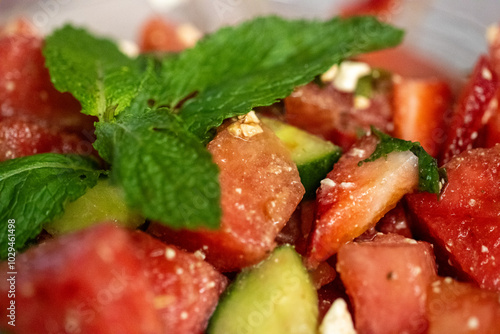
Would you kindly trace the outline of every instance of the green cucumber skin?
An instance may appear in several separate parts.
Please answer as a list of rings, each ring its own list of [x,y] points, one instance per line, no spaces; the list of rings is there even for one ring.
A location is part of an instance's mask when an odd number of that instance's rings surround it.
[[[341,148],[330,142],[296,127],[288,124],[281,121],[265,117],[261,117],[262,122],[272,130],[289,150],[293,159],[297,166],[302,183],[306,191],[303,199],[314,199],[316,195],[316,191],[320,183],[333,168],[334,163],[338,161],[342,153]],[[312,151],[314,147],[317,151]]]
[[[263,333],[272,334],[315,334],[317,327],[318,305],[317,293],[303,264],[300,256],[295,251],[292,246],[286,245],[276,249],[268,259],[253,267],[243,270],[223,295],[209,323],[207,334],[259,334]]]
[[[297,165],[301,181],[306,191],[304,199],[308,200],[310,199],[314,199],[316,195],[316,191],[319,187],[320,183],[333,168],[333,166],[339,159],[341,155],[340,151],[334,151],[308,163]]]

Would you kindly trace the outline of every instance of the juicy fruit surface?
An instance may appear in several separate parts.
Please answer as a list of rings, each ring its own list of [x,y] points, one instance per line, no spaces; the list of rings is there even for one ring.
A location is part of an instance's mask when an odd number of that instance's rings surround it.
[[[253,268],[249,268],[241,273],[232,284],[220,302],[209,326],[208,333],[213,334],[238,333],[272,333],[311,334],[316,333],[318,310],[317,294],[299,256],[291,246],[282,246],[274,251],[270,257]]]
[[[182,230],[174,231],[158,223],[152,224],[149,231],[168,243],[172,243],[191,251],[201,250],[207,257],[207,261],[222,271],[233,271],[260,262],[275,245],[275,237],[289,219],[304,194],[304,190],[296,167],[287,150],[276,136],[269,128],[262,126],[263,132],[246,139],[235,137],[227,128],[223,128],[209,144],[208,148],[220,170],[221,204],[223,213],[220,230],[214,231],[205,230],[193,231]]]
[[[173,246],[167,245],[141,231],[135,231],[132,236],[134,243],[137,248],[136,254],[143,264],[145,276],[151,281],[154,298],[154,305],[166,329],[170,330],[175,329],[176,334],[185,334],[202,333],[205,329],[209,318],[216,306],[220,295],[224,290],[227,284],[227,279],[210,265],[193,255],[180,250]]]
[[[10,326],[4,329],[14,333],[94,333],[99,334],[110,333],[163,333],[163,327],[153,306],[153,295],[148,280],[143,276],[141,263],[134,254],[134,248],[130,246],[132,241],[127,232],[110,225],[101,225],[96,228],[61,237],[50,241],[31,249],[17,257],[16,266],[18,273],[16,277],[16,308],[22,311],[22,316],[17,319],[15,327]],[[2,306],[7,304],[8,282],[3,278],[0,284]],[[7,261],[1,265],[3,273],[7,273]],[[2,318],[6,316],[6,310],[2,307]]]
[[[441,194],[439,201],[435,195],[425,193],[408,195],[407,200],[409,207],[424,231],[445,253],[455,267],[483,288],[500,290],[500,278],[498,274],[500,270],[500,218],[498,214],[500,210],[500,144],[493,148],[469,150],[455,157],[445,165],[448,176],[448,183]]]
[[[373,226],[390,210],[396,205],[403,195],[414,190],[418,183],[417,157],[412,152],[394,152],[389,154],[386,159],[383,158],[358,166],[359,162],[369,157],[376,147],[378,140],[373,136],[365,137],[339,160],[322,184],[317,193],[317,212],[309,242],[308,260],[312,266],[336,253],[341,245],[354,239]]]
[[[449,86],[445,81],[434,79],[414,79],[400,78],[394,82],[394,136],[401,139],[420,142],[422,146],[431,156],[435,157],[439,154],[441,146],[444,140],[445,132],[445,127],[444,120],[445,114],[448,110],[451,97],[451,92]]]
[[[468,149],[473,148],[473,144],[478,135],[478,131],[484,126],[483,120],[493,99],[494,99],[499,86],[498,78],[492,67],[488,56],[480,57],[468,82],[462,92],[456,107],[456,109],[447,132],[447,135],[440,161],[443,164],[449,161],[454,156]]]
[[[391,101],[388,95],[383,93],[375,93],[370,100],[370,107],[363,109],[356,108],[353,103],[353,94],[340,92],[331,85],[322,87],[312,83],[298,88],[288,97],[284,100],[286,111],[286,122],[331,141],[345,150],[349,149],[356,141],[359,135],[368,131],[371,125],[375,126],[385,132],[389,132],[392,115]]]
[[[14,116],[18,118],[31,120],[43,125],[57,126],[65,130],[78,131],[82,135],[92,135],[94,118],[81,114],[79,103],[71,95],[58,92],[52,85],[48,71],[44,65],[45,61],[42,54],[41,49],[43,42],[41,37],[29,34],[9,34],[0,36],[0,93],[0,120]]]
[[[396,235],[378,235],[372,242],[350,243],[339,248],[337,268],[354,307],[356,328],[361,333],[378,333],[382,334],[397,333],[425,333],[427,328],[426,311],[425,307],[427,287],[436,274],[434,258],[431,245],[424,242],[419,242]]]
[[[111,184],[109,180],[104,180],[99,180],[93,188],[88,189],[86,193],[75,201],[67,204],[63,215],[55,220],[45,225],[44,229],[52,235],[62,234],[82,229],[103,222],[112,222],[119,225],[131,228],[136,228],[144,223],[145,219],[126,206],[124,195],[120,188]]]
[[[471,284],[459,282],[453,280],[449,278],[440,278],[432,283],[428,288],[427,307],[427,312],[429,320],[429,334],[439,334],[443,333],[466,334],[478,333],[487,334],[494,334],[500,332],[500,294],[494,292],[482,290]]]
[[[81,137],[74,133],[62,130],[56,126],[50,126],[23,120],[16,118],[7,118],[0,121],[0,161],[42,153],[73,153],[87,155],[95,153],[95,152],[89,140]]]
[[[193,255],[167,245],[140,231],[133,232],[110,224],[103,224],[47,241],[18,256],[16,266],[18,273],[16,277],[16,307],[23,310],[23,317],[18,319],[15,327],[8,329],[15,333],[163,333],[173,328],[180,334],[200,333],[204,330],[222,292],[226,286],[228,280],[207,263]],[[7,305],[8,281],[4,280],[0,285],[2,305]],[[7,272],[7,262],[0,266]]]

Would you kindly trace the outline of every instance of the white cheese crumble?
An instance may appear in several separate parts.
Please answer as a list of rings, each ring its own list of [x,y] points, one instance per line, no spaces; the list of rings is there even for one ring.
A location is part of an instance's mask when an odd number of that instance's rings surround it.
[[[473,316],[469,317],[467,324],[468,329],[473,330],[477,330],[479,327],[479,319],[477,317]]]
[[[334,302],[326,314],[319,328],[319,334],[356,334],[353,323],[352,318],[348,310],[346,302],[341,298],[337,298]]]
[[[191,24],[187,23],[179,25],[176,29],[176,32],[180,40],[188,47],[193,47],[203,36],[202,32],[196,28],[196,27]]]
[[[118,47],[121,52],[130,57],[136,57],[140,54],[140,50],[137,44],[129,40],[128,40],[123,39],[118,41]]]
[[[341,63],[333,81],[333,84],[336,89],[343,92],[351,93],[355,91],[358,81],[362,77],[367,75],[371,73],[371,69],[369,65],[365,63],[361,62],[349,61],[345,61]]]

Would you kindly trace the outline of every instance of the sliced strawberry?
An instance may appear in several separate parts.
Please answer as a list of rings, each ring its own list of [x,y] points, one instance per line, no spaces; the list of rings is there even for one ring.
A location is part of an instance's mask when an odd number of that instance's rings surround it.
[[[90,141],[93,138],[83,138],[74,133],[62,130],[58,127],[54,126],[46,126],[11,117],[0,121],[0,161],[42,153],[73,153],[87,155],[96,154]]]
[[[463,90],[460,97],[448,131],[442,154],[440,159],[442,164],[446,163],[454,156],[464,151],[473,147],[473,142],[478,136],[478,132],[484,125],[486,121],[484,116],[486,115],[491,102],[493,101],[499,86],[498,78],[492,66],[490,60],[485,56],[480,57],[470,78]]]
[[[148,20],[144,25],[141,31],[139,41],[141,52],[161,51],[168,52],[179,52],[189,47],[195,46],[196,41],[203,35],[194,26],[188,25],[182,25],[178,26],[159,17],[155,17]]]
[[[209,143],[208,148],[220,170],[221,202],[223,214],[220,229],[216,231],[200,230],[195,231],[181,230],[175,231],[157,223],[150,226],[149,231],[166,242],[178,245],[190,251],[200,250],[207,255],[207,261],[222,271],[234,271],[258,262],[264,258],[275,246],[275,238],[291,216],[302,197],[304,192],[296,166],[291,159],[288,151],[272,131],[261,124],[262,132],[247,138],[239,138],[234,132],[237,122],[222,127],[216,137]]]
[[[451,92],[449,86],[445,81],[432,78],[430,79],[412,79],[399,77],[394,83],[394,136],[402,139],[420,142],[423,148],[433,157],[437,157],[441,146],[445,138],[445,115],[450,107],[451,97]]]
[[[137,231],[131,235],[137,248],[137,254],[144,266],[143,273],[151,280],[154,297],[154,304],[166,329],[174,329],[177,334],[195,334],[204,332],[209,318],[217,304],[219,296],[224,290],[227,284],[227,278],[215,270],[212,266],[193,255],[180,250],[173,246],[169,246],[141,231]]]
[[[412,194],[406,197],[409,206],[425,236],[434,242],[437,247],[442,251],[453,266],[483,288],[500,290],[500,215],[500,144],[493,148],[468,150],[455,157],[445,165],[448,176],[448,181],[438,201],[436,196],[428,193]]]
[[[481,333],[484,334],[493,334],[500,333],[500,294],[494,292],[483,290],[471,284],[458,282],[448,278],[441,278],[432,283],[428,288],[427,299],[427,311],[429,322],[429,334],[440,334],[444,333],[463,334]]]
[[[317,210],[313,228],[309,241],[308,261],[310,266],[314,266],[336,253],[341,246],[359,236],[364,232],[375,225],[384,215],[396,205],[403,195],[414,190],[418,183],[418,158],[410,151],[389,153],[386,159],[381,158],[375,161],[358,165],[359,162],[369,157],[376,147],[378,140],[375,136],[367,136],[362,139],[335,164],[333,169],[322,182],[322,184],[317,193]]]
[[[41,38],[35,35],[19,34],[9,34],[0,38],[0,120],[13,116],[46,125],[55,126],[68,130],[79,132],[84,135],[92,135],[94,118],[84,115],[79,112],[81,108],[77,100],[73,98],[70,94],[58,92],[51,83],[48,71],[45,67],[45,62],[41,50],[43,42]]]
[[[331,141],[347,150],[355,143],[359,136],[367,132],[372,125],[389,134],[392,125],[392,113],[391,100],[388,93],[376,92],[371,99],[367,108],[361,109],[354,106],[354,94],[341,92],[329,84],[322,87],[312,83],[298,88],[288,97],[284,100],[286,122]]]
[[[111,225],[100,225],[93,228],[48,241],[17,256],[15,267],[17,274],[15,278],[15,306],[18,314],[14,327],[6,324],[7,308],[2,306],[0,312],[2,317],[1,328],[11,333],[94,333],[98,334],[117,333],[164,333],[163,325],[154,306],[151,285],[142,270],[143,266],[136,256],[129,232]],[[0,297],[1,305],[9,305],[8,293],[9,286],[5,276],[9,271],[5,261],[1,266],[2,276],[0,283]]]
[[[428,325],[425,312],[427,287],[437,274],[431,245],[424,242],[419,242],[396,235],[378,235],[372,242],[350,243],[343,246],[339,249],[337,268],[354,308],[356,329],[361,333],[425,333]]]

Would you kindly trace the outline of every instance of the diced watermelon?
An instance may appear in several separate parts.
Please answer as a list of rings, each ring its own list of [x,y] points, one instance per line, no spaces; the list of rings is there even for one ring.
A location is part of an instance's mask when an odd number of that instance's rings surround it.
[[[105,224],[73,234],[69,234],[43,243],[17,256],[15,267],[17,274],[15,278],[15,305],[17,313],[15,327],[7,325],[5,320],[8,312],[4,306],[0,311],[2,318],[0,326],[12,333],[92,333],[96,334],[119,333],[164,333],[164,329],[153,303],[154,297],[149,280],[143,273],[143,267],[136,255],[129,232],[110,225]],[[0,265],[3,278],[0,282],[0,305],[9,305],[8,294],[9,286],[5,276],[9,271],[5,262]]]
[[[337,268],[354,308],[355,326],[359,333],[385,334],[396,333],[425,333],[428,325],[426,317],[426,301],[427,287],[437,274],[431,245],[424,242],[419,242],[396,235],[379,235],[372,242],[352,243],[344,245],[339,249]]]
[[[141,231],[136,231],[132,236],[137,247],[137,254],[144,266],[143,273],[151,280],[154,297],[154,305],[160,315],[165,327],[171,331],[175,329],[176,334],[196,334],[204,332],[210,316],[216,307],[219,296],[224,290],[227,284],[227,278],[215,270],[212,266],[193,255],[180,250],[173,246],[169,246]]]
[[[375,225],[388,211],[392,209],[405,194],[414,190],[418,184],[418,158],[410,151],[389,153],[386,159],[382,158],[375,161],[358,165],[359,162],[369,157],[378,143],[378,139],[372,135],[363,138],[335,164],[333,169],[323,181],[317,193],[317,209],[313,229],[310,235],[308,251],[308,265],[314,266],[336,253],[341,246],[359,236],[364,232]]]
[[[94,117],[84,115],[79,112],[81,108],[77,100],[67,93],[60,93],[52,85],[48,71],[45,67],[45,62],[41,50],[43,42],[39,36],[24,34],[10,34],[0,37],[0,120],[13,116],[44,125],[55,126],[68,130],[80,132],[84,137],[92,136]]]
[[[53,153],[74,153],[86,155],[97,154],[88,138],[83,138],[74,133],[63,130],[59,127],[39,124],[12,117],[0,121],[0,161],[36,154],[52,152]]]
[[[444,333],[463,334],[471,334],[475,333],[488,334],[495,334],[500,333],[500,294],[495,292],[483,290],[469,283],[463,283],[455,281],[450,278],[440,278],[432,283],[428,288],[427,301],[427,311],[429,322],[429,334],[440,334]]]
[[[452,265],[483,288],[500,290],[500,181],[500,144],[490,149],[475,149],[466,151],[455,157],[445,165],[448,176],[448,182],[441,194],[439,201],[435,195],[427,193],[411,194],[406,197],[409,206],[425,236],[434,242],[437,247],[446,254]]]
[[[258,262],[264,258],[275,246],[275,238],[291,216],[302,197],[304,192],[297,169],[285,147],[270,129],[261,124],[263,132],[244,139],[235,136],[231,131],[233,123],[224,125],[214,139],[209,143],[208,148],[220,170],[221,202],[223,214],[220,229],[216,231],[202,230],[193,231],[183,230],[172,230],[158,223],[152,223],[148,231],[167,243],[171,243],[191,251],[200,251],[207,255],[207,261],[222,271],[234,271]]]
[[[499,84],[498,78],[494,70],[488,57],[482,55],[478,61],[470,78],[463,90],[460,97],[447,134],[440,160],[441,164],[448,162],[454,156],[464,151],[473,147],[473,142],[478,136],[478,131],[484,126],[486,121],[485,116],[492,101],[494,101]]]
[[[363,109],[357,108],[353,104],[354,94],[341,92],[330,84],[320,87],[313,83],[297,88],[284,102],[286,112],[285,116],[288,123],[329,140],[347,150],[355,143],[359,136],[367,132],[372,125],[389,134],[392,126],[392,109],[390,96],[382,92],[375,92],[368,107]]]
[[[449,86],[445,81],[432,78],[430,79],[418,79],[398,78],[394,83],[394,136],[402,139],[420,142],[423,148],[433,157],[437,157],[446,134],[445,127],[445,115],[450,107],[451,97],[451,92]]]
[[[190,25],[182,25],[178,26],[160,17],[153,17],[146,22],[142,28],[139,39],[139,45],[142,52],[162,51],[165,52],[179,52],[189,47],[192,47],[202,35],[196,28]]]

